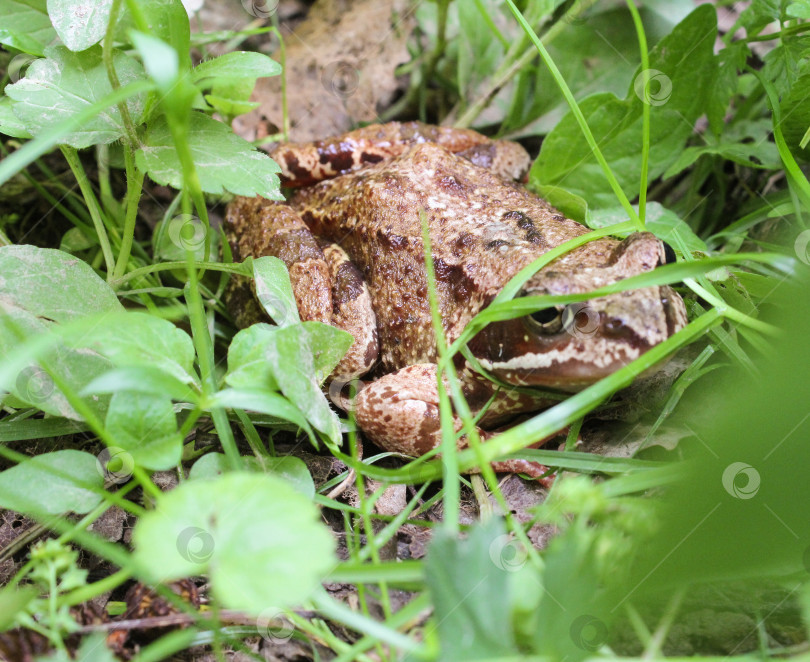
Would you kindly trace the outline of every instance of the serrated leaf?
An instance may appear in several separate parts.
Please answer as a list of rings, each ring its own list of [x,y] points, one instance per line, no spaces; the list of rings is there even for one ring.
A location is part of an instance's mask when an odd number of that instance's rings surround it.
[[[255,52],[235,51],[210,60],[203,61],[195,67],[192,73],[192,78],[196,83],[208,78],[237,79],[245,79],[254,80],[258,78],[279,75],[282,69],[281,65],[271,58],[263,54]]]
[[[586,97],[579,105],[602,152],[623,190],[631,198],[637,193],[641,170],[639,150],[641,144],[643,103],[650,103],[651,140],[648,176],[651,180],[659,176],[677,156],[692,132],[694,123],[706,108],[706,99],[716,73],[713,45],[716,34],[715,8],[702,4],[654,48],[650,55],[651,76],[646,91],[638,70],[623,101],[608,92]],[[563,186],[569,192],[582,197],[595,206],[613,206],[615,196],[573,115],[569,112],[544,140],[539,156],[529,173],[532,186]]]
[[[105,34],[110,18],[112,0],[47,0],[47,10],[54,28],[65,46],[72,51],[82,51],[99,42]]]
[[[807,100],[810,96],[810,67],[807,67],[791,87],[789,93],[782,99],[781,106],[782,122],[781,126],[784,137],[793,154],[798,155],[806,160],[810,160],[810,150],[801,147],[801,143],[810,125],[810,105]]]
[[[248,142],[238,137],[224,124],[198,112],[191,112],[188,141],[202,189],[207,193],[220,194],[226,191],[239,195],[252,196],[260,195],[269,199],[281,200],[278,177],[279,167],[270,157],[258,151]],[[181,189],[183,180],[182,169],[166,119],[162,116],[149,126],[142,148],[136,154],[138,167],[146,172],[157,183]]]
[[[182,438],[178,431],[176,419],[170,399],[166,396],[129,392],[119,392],[112,396],[106,418],[106,428],[113,437],[117,446],[129,454],[137,465],[152,470],[167,470],[178,464],[182,454]]]
[[[0,14],[3,18],[0,28],[0,43],[23,51],[30,54],[39,56],[43,55],[45,48],[56,39],[56,35],[47,12],[45,0],[0,0]]]
[[[49,128],[55,123],[77,114],[113,92],[103,61],[100,47],[93,47],[80,53],[73,53],[62,45],[46,49],[46,58],[34,61],[29,67],[24,78],[5,88],[6,94],[16,101],[12,109],[28,132],[35,136]],[[118,107],[114,106],[95,116],[76,131],[65,136],[61,142],[79,149],[95,144],[107,144],[120,138],[126,133]],[[142,65],[121,51],[114,51],[113,62],[122,86],[145,77]],[[144,95],[136,95],[125,102],[133,120],[137,125],[143,112]]]
[[[310,500],[297,492],[285,480],[269,475],[235,472],[210,480],[188,481],[165,495],[157,502],[156,509],[143,515],[136,525],[133,535],[135,550],[133,558],[141,576],[154,581],[163,581],[207,573],[215,596],[224,607],[258,615],[269,609],[299,604],[310,595],[335,562],[335,544],[329,531],[321,524],[319,511]]]
[[[103,500],[103,472],[99,470],[96,457],[88,453],[72,450],[62,450],[36,456],[0,473],[0,507],[35,516],[54,515],[72,512],[79,514],[87,513]]]

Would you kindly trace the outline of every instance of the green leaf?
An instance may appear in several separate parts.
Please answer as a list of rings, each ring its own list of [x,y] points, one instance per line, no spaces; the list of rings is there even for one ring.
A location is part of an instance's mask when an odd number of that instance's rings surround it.
[[[255,79],[237,79],[226,81],[218,79],[213,84],[211,93],[205,95],[205,100],[218,112],[227,117],[233,117],[247,113],[259,106],[260,102],[251,102],[250,100],[255,83]]]
[[[308,422],[301,412],[286,399],[270,389],[255,388],[233,388],[220,391],[209,399],[209,407],[219,406],[233,409],[237,408],[252,411],[290,422],[302,429],[314,440],[312,430]]]
[[[179,214],[170,219],[161,220],[155,227],[152,239],[154,253],[157,258],[167,261],[186,261],[187,252],[191,251],[194,259],[199,261],[216,260],[219,254],[220,236],[218,232],[206,224],[196,216],[188,214]],[[184,270],[171,271],[179,280],[184,281],[186,274]],[[206,238],[208,236],[209,252],[207,257],[205,251]]]
[[[183,70],[191,69],[191,63],[189,55],[190,47],[190,25],[188,15],[181,0],[138,0],[137,5],[147,24],[150,34],[170,45],[180,57],[180,65]],[[128,41],[131,31],[137,29],[135,22],[125,3],[124,11],[116,26],[116,40],[124,42]]]
[[[495,518],[470,528],[468,539],[461,541],[444,530],[436,531],[429,547],[425,564],[426,582],[432,595],[441,650],[440,659],[449,662],[487,659],[513,656],[517,654],[510,621],[510,601],[507,572],[513,559],[503,554],[519,550],[505,533],[502,522]]]
[[[275,379],[272,367],[264,358],[264,347],[278,331],[280,327],[274,327],[268,324],[258,323],[240,331],[235,335],[228,349],[228,369],[225,380],[231,386],[237,388],[261,388],[273,391],[278,390],[278,384]]]
[[[105,34],[109,21],[112,4],[112,0],[47,0],[47,9],[52,23],[58,35],[67,48],[73,51],[82,51],[99,42]]]
[[[106,418],[106,427],[119,447],[129,454],[137,465],[152,470],[167,470],[179,464],[182,453],[182,439],[178,431],[175,414],[170,399],[164,396],[130,392],[118,392],[112,396]]]
[[[646,229],[654,234],[660,239],[667,242],[676,249],[683,247],[690,251],[707,251],[706,244],[698,237],[694,233],[689,226],[672,211],[653,201],[647,204],[646,221]],[[611,208],[591,211],[587,224],[594,229],[606,227],[627,221],[627,214],[621,206]],[[630,232],[616,233],[621,237],[628,236]]]
[[[0,473],[0,507],[34,516],[55,515],[71,512],[84,514],[96,507],[103,499],[103,473],[100,469],[96,457],[88,453],[72,450],[63,450],[36,456]]]
[[[27,607],[38,596],[38,592],[35,588],[28,586],[22,588],[18,585],[6,585],[0,592],[0,632],[10,628],[15,622],[17,614]]]
[[[667,170],[663,175],[664,180],[673,177],[692,165],[703,155],[716,155],[727,161],[732,161],[747,167],[769,169],[778,169],[781,163],[776,145],[766,139],[759,142],[734,143],[722,142],[720,144],[689,147],[682,151],[678,158]]]
[[[35,136],[51,128],[56,123],[77,114],[111,94],[112,90],[103,61],[100,47],[93,47],[80,53],[73,53],[62,45],[46,49],[46,58],[34,61],[27,70],[26,76],[16,83],[5,88],[6,94],[17,102],[12,108],[28,132]],[[107,111],[96,115],[79,129],[65,136],[61,142],[77,148],[84,148],[94,144],[107,144],[120,138],[126,133],[118,107],[111,107]],[[122,86],[144,77],[143,69],[137,61],[120,51],[114,51],[113,62]],[[127,100],[126,105],[133,120],[137,125],[143,112],[144,96],[138,95]]]
[[[188,334],[168,321],[147,313],[137,312],[130,312],[125,314],[109,318],[88,332],[82,334],[81,341],[84,346],[90,347],[107,358],[116,366],[148,366],[159,369],[182,383],[194,385],[197,381],[193,371],[194,351],[193,342]]]
[[[346,353],[353,343],[353,336],[345,331],[324,323],[311,321],[303,324],[303,329],[307,336],[306,343],[312,351],[315,371],[315,377],[318,383],[323,383]]]
[[[12,108],[14,103],[10,98],[5,96],[0,99],[0,133],[17,138],[28,139],[32,137],[30,133],[26,131],[22,123],[14,113]]]
[[[277,257],[265,256],[252,261],[256,295],[264,309],[277,325],[282,326],[299,323],[300,319],[287,268],[284,262]]]
[[[11,304],[45,320],[57,322],[66,322],[96,313],[115,312],[124,310],[114,292],[93,270],[87,263],[65,252],[28,245],[0,246],[0,305]]]
[[[10,47],[18,49],[30,54],[39,56],[43,55],[45,49],[57,36],[47,12],[45,0],[0,0],[0,14],[3,18],[0,28],[0,43]]]
[[[213,593],[225,608],[236,609],[257,616],[269,609],[296,605],[307,599],[336,561],[332,535],[320,521],[319,511],[310,500],[294,490],[287,482],[275,476],[235,472],[211,480],[189,481],[161,497],[155,509],[143,515],[136,525],[133,535],[135,550],[133,557],[139,575],[151,581],[163,581],[208,573]]]
[[[299,492],[310,499],[315,496],[315,487],[310,473],[306,465],[301,459],[291,456],[283,456],[281,457],[265,457],[260,459],[256,457],[245,457],[241,459],[253,471],[274,474],[286,480]],[[189,473],[189,479],[196,480],[215,478],[231,471],[227,457],[221,453],[208,453],[196,460]],[[266,471],[262,469],[263,464]]]
[[[717,70],[712,48],[716,35],[716,19],[714,7],[702,4],[657,45],[650,55],[650,79],[646,91],[641,73],[637,71],[626,98],[622,101],[607,92],[583,99],[580,106],[596,140],[625,193],[632,198],[637,193],[641,170],[640,150],[642,133],[642,110],[644,102],[650,104],[651,136],[649,179],[655,179],[675,160],[692,132],[694,123],[705,110],[707,96]],[[564,186],[566,190],[585,199],[594,206],[613,206],[615,197],[573,115],[569,112],[546,138],[530,174],[531,186]]]
[[[164,94],[168,93],[177,80],[179,73],[179,57],[177,51],[171,46],[157,37],[132,30],[130,34],[131,41],[141,56],[147,74],[154,80],[158,87]]]
[[[810,160],[810,151],[800,146],[805,134],[810,126],[810,105],[807,101],[810,96],[810,68],[806,68],[793,85],[788,94],[781,100],[782,130],[786,142],[794,155],[800,156],[806,160]]]
[[[281,200],[278,177],[279,167],[270,157],[258,151],[248,142],[238,137],[224,124],[198,112],[192,112],[190,119],[188,142],[203,191],[219,195],[226,191],[239,195],[252,196],[261,195],[269,199]],[[146,172],[157,183],[180,189],[183,181],[181,165],[174,146],[174,141],[165,118],[161,116],[149,126],[142,147],[136,154],[138,167]]]
[[[796,0],[787,6],[786,10],[786,14],[791,17],[795,18],[810,19],[810,0]]]
[[[753,0],[750,4],[741,14],[734,27],[741,27],[745,28],[748,36],[753,36],[759,33],[766,25],[779,20],[780,16],[780,0]]]
[[[750,54],[750,50],[745,42],[741,41],[733,43],[718,53],[716,57],[717,63],[717,78],[708,96],[707,116],[712,130],[716,137],[723,132],[725,116],[732,96],[737,92],[738,84],[738,71],[742,70],[745,66],[747,58]]]
[[[21,342],[31,336],[48,333],[55,323],[69,322],[88,315],[103,313],[111,314],[123,310],[113,291],[85,262],[61,251],[25,245],[0,247],[0,356],[11,356]],[[0,385],[23,401],[51,414],[76,419],[81,418],[57,388],[51,376],[36,364],[30,364],[18,373],[10,383]],[[44,356],[47,365],[77,391],[110,367],[108,361],[97,352],[80,349],[61,342]],[[93,407],[104,410],[104,400],[92,402]]]
[[[174,400],[185,402],[197,403],[199,398],[196,392],[189,387],[188,383],[161,369],[150,365],[126,365],[126,366],[108,371],[95,379],[83,389],[82,394],[113,394],[120,391],[127,391],[144,394],[166,396]]]
[[[234,51],[213,59],[202,62],[193,69],[192,80],[197,83],[209,78],[220,78],[229,80],[236,79],[245,79],[254,80],[259,77],[265,77],[279,75],[282,69],[281,65],[271,58],[263,54],[255,52]]]
[[[783,39],[781,43],[765,55],[762,73],[767,79],[773,83],[779,95],[783,97],[788,95],[801,74],[807,71],[807,65],[805,60],[810,54],[810,35],[798,35]]]
[[[317,322],[306,322],[285,327],[272,327],[268,325],[256,324],[240,332],[234,339],[229,349],[226,382],[235,387],[251,388],[258,385],[267,388],[277,387],[306,417],[315,428],[325,434],[333,446],[340,443],[340,430],[337,417],[319,387],[324,368],[332,362],[334,357],[333,349],[324,353],[322,349],[312,345],[333,331],[311,329],[307,327],[324,326]],[[341,334],[349,335],[334,328],[335,339]]]
[[[581,197],[571,193],[563,188],[556,186],[548,186],[536,185],[534,189],[536,193],[560,211],[567,217],[584,224],[588,211],[588,203]]]

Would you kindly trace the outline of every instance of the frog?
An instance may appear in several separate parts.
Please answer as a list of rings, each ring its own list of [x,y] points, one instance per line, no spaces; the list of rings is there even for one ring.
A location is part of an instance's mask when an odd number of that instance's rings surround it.
[[[409,122],[370,125],[319,142],[278,144],[271,152],[290,195],[286,203],[238,196],[226,208],[225,225],[234,260],[273,255],[285,261],[301,319],[319,321],[349,331],[354,342],[331,376],[333,383],[359,385],[349,407],[363,436],[384,450],[416,458],[436,448],[441,442],[437,343],[430,303],[423,226],[429,235],[441,334],[452,344],[476,315],[487,307],[519,271],[561,243],[589,232],[587,227],[569,218],[524,186],[531,159],[520,143],[489,138],[475,131]],[[456,356],[454,365],[481,439],[487,441],[515,420],[551,405],[547,392],[576,392],[614,372],[686,326],[686,311],[682,298],[665,285],[625,291],[490,324],[467,342],[471,357]],[[582,294],[653,269],[674,259],[670,249],[650,232],[635,232],[624,238],[603,237],[587,242],[548,263],[525,282],[517,296]],[[259,317],[245,282],[235,284],[231,307],[236,323],[245,326]],[[527,459],[506,459],[493,463],[495,471],[517,472],[533,478],[547,477],[547,468]],[[453,429],[461,431],[462,419],[453,413]],[[467,437],[458,435],[458,448],[467,446]]]

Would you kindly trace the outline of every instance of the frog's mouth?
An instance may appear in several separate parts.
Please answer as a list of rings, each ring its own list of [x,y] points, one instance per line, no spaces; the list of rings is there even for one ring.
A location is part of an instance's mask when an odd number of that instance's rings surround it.
[[[685,308],[680,296],[666,286],[613,295],[556,309],[547,309],[529,316],[490,324],[470,342],[469,347],[483,368],[502,381],[516,385],[541,386],[566,390],[576,390],[591,384],[623,367],[684,326],[686,322]]]

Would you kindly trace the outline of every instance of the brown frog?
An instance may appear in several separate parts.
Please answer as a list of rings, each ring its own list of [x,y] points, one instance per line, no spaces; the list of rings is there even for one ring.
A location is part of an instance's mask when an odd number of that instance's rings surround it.
[[[525,176],[530,158],[518,143],[491,140],[473,131],[434,127],[414,122],[369,126],[322,142],[280,145],[272,155],[281,166],[284,184],[297,188],[287,204],[238,197],[228,206],[226,223],[235,259],[275,254],[287,264],[301,318],[331,323],[352,333],[356,341],[332,377],[344,381],[370,373],[377,378],[360,391],[354,404],[356,420],[363,433],[384,449],[418,457],[440,443],[435,336],[431,320],[420,215],[424,215],[429,229],[443,331],[449,343],[458,338],[467,323],[490,302],[522,267],[561,243],[588,231],[515,182]],[[482,367],[506,384],[577,390],[615,371],[684,326],[687,317],[682,299],[667,286],[622,292],[561,309],[548,309],[522,318],[490,324],[468,344]],[[582,293],[655,268],[666,261],[665,246],[650,233],[636,233],[621,241],[607,237],[592,241],[551,262],[523,285],[521,295]],[[479,422],[482,439],[513,416],[541,408],[549,402],[522,389],[501,389]],[[458,370],[474,414],[490,400],[497,387],[461,361]],[[496,463],[495,469],[539,476],[545,468],[524,460],[510,460]],[[256,318],[244,307],[245,297],[234,296],[236,321],[243,326]]]

